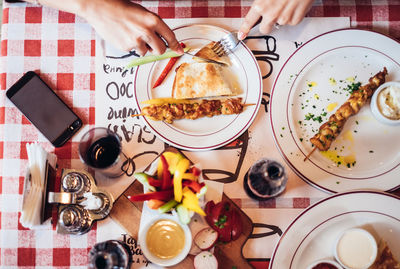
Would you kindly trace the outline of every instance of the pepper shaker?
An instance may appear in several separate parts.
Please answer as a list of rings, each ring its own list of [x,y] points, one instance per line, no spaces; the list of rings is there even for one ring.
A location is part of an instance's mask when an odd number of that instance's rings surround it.
[[[89,192],[91,187],[91,183],[89,179],[85,174],[76,172],[72,172],[65,174],[65,175],[62,179],[62,187],[63,191],[72,193],[76,193],[78,196],[82,196],[83,193],[88,192]]]
[[[258,200],[265,200],[276,196],[283,192],[286,186],[287,180],[287,175],[284,167],[277,161],[265,158],[262,158],[253,164],[248,171],[245,176],[244,181],[244,188],[247,194],[251,197]]]
[[[61,187],[60,192],[48,192],[48,202],[58,204],[58,213],[57,232],[64,234],[82,234],[88,232],[91,228],[94,222],[105,218],[108,216],[112,208],[114,200],[110,193],[97,187],[94,179],[90,173],[73,169],[63,169],[63,172],[61,176]]]
[[[93,222],[85,210],[84,210],[79,206],[70,205],[63,208],[60,213],[58,223],[61,229],[65,230],[69,233],[78,234],[83,234],[87,232],[91,229]]]

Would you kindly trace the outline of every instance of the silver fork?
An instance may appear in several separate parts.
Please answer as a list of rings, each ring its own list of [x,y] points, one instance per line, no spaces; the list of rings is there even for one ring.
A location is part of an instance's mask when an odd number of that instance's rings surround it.
[[[214,45],[211,49],[220,57],[226,54],[228,54],[232,52],[237,46],[240,42],[240,41],[237,37],[237,33],[238,32],[234,31],[226,35],[217,42]]]

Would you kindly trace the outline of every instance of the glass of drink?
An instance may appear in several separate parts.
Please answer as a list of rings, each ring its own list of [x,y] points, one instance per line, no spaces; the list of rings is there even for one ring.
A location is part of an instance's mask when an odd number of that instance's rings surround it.
[[[256,162],[251,166],[249,170],[246,174],[244,180],[244,188],[247,194],[251,197],[258,200],[265,200],[276,196],[283,192],[286,186],[287,180],[287,175],[284,167],[277,161],[265,158],[262,158]]]
[[[117,134],[103,127],[98,127],[91,129],[82,136],[79,146],[79,156],[84,163],[90,167],[108,177],[120,177],[123,173],[122,168],[125,158],[122,152],[121,142]]]
[[[132,261],[132,256],[128,246],[124,242],[117,240],[109,240],[107,241],[98,243],[93,246],[89,253],[89,264],[88,269],[106,269],[110,268],[123,269],[129,269]]]

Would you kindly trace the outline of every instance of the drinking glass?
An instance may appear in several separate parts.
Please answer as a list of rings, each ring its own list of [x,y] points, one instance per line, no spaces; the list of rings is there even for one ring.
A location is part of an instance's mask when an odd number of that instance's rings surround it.
[[[248,171],[245,176],[244,181],[244,188],[247,194],[251,197],[258,200],[266,200],[270,198],[274,197],[282,193],[286,187],[287,179],[287,175],[284,166],[277,161],[266,158],[262,158],[253,164]]]
[[[79,155],[81,160],[88,166],[108,177],[114,178],[120,176],[125,172],[121,169],[126,158],[122,152],[121,142],[117,134],[104,127],[97,127],[91,129],[83,135],[79,144]]]

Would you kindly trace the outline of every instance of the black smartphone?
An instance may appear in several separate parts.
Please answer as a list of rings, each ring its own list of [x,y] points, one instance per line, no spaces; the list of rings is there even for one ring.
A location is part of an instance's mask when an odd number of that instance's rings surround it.
[[[60,147],[79,130],[82,125],[82,121],[38,75],[34,71],[29,71],[7,90],[6,95],[11,101],[26,117],[55,147]]]

